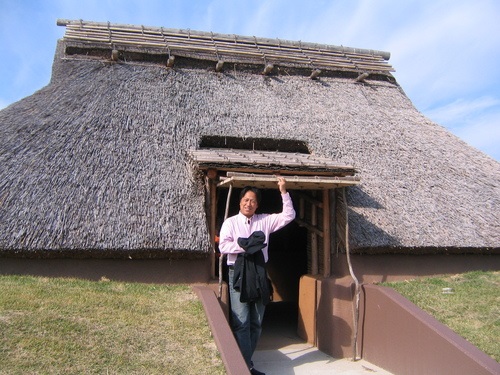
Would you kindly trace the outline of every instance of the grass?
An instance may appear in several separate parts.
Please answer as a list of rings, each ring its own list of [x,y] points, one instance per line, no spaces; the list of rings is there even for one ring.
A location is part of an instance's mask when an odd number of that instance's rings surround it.
[[[185,285],[159,285],[115,282],[104,280],[97,282],[69,279],[55,279],[19,276],[0,276],[0,374],[224,374],[225,370],[210,332],[202,306],[190,287]]]
[[[486,272],[476,271],[463,274],[398,282],[384,283],[383,285],[392,287],[412,302],[460,335],[496,360],[500,360],[500,305],[500,272]],[[443,288],[452,288],[452,294],[443,293]]]

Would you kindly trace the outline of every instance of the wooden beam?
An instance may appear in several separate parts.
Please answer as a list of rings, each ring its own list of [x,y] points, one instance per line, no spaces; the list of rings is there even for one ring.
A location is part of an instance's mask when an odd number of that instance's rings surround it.
[[[355,185],[359,183],[359,181],[337,177],[322,177],[294,176],[292,177],[286,177],[287,184],[287,188],[291,190],[319,190],[328,189],[345,186]],[[243,175],[228,177],[221,177],[218,186],[221,187],[226,187],[231,184],[237,187],[242,187],[247,185],[251,185],[260,188],[275,188],[276,181],[277,179],[275,174],[271,175]]]

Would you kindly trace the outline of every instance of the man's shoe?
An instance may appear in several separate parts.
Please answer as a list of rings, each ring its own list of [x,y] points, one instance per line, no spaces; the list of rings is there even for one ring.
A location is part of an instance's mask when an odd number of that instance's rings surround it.
[[[265,375],[265,373],[259,371],[252,367],[250,370],[250,373],[253,375]]]

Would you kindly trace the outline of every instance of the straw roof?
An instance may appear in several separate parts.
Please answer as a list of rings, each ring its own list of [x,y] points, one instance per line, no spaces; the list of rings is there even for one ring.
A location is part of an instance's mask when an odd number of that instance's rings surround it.
[[[34,94],[0,111],[0,254],[14,256],[151,257],[204,256],[211,251],[206,221],[204,183],[192,152],[199,149],[202,137],[261,138],[304,141],[313,157],[333,160],[337,166],[353,166],[361,181],[348,189],[351,250],[361,252],[498,252],[500,241],[500,164],[462,141],[418,112],[395,81],[380,54],[377,63],[386,68],[369,71],[355,67],[335,66],[336,58],[322,65],[319,79],[308,78],[315,64],[291,62],[285,56],[272,61],[273,69],[265,76],[263,59],[253,60],[227,49],[222,70],[217,72],[215,60],[195,49],[176,50],[169,44],[170,57],[175,56],[174,67],[167,67],[160,46],[141,46],[141,38],[127,26],[113,25],[120,32],[123,44],[93,40],[91,36],[75,41],[72,34],[59,41],[50,84]],[[297,44],[280,41],[281,45],[293,50],[305,49]],[[254,49],[270,42],[255,38]],[[365,80],[356,80],[361,72],[369,74]],[[73,34],[73,24],[86,24],[63,22]],[[130,50],[123,41],[135,41]]]

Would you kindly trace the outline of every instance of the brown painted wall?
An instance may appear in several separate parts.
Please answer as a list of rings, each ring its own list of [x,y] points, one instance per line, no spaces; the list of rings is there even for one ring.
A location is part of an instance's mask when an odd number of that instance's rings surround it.
[[[454,274],[480,270],[500,270],[500,255],[412,255],[382,254],[380,255],[351,255],[351,260],[354,272],[359,281],[365,283],[376,283],[390,281],[406,280],[412,278],[432,276],[446,274]],[[332,275],[340,278],[349,275],[346,254],[339,254],[332,256]]]
[[[353,288],[351,279],[347,277],[338,279],[334,278],[320,279],[317,284],[318,289],[316,321],[317,331],[317,347],[322,351],[336,358],[353,358],[352,342],[353,336]]]
[[[49,277],[70,277],[97,280],[104,278],[111,280],[129,282],[160,283],[186,283],[193,284],[210,282],[210,259],[186,260],[151,259],[147,260],[103,259],[33,259],[11,258],[0,258],[0,274],[7,275],[29,275]]]
[[[313,345],[316,345],[316,323],[317,293],[317,280],[320,278],[309,275],[305,275],[300,278],[299,286],[298,309],[297,335],[307,342]]]
[[[396,330],[393,337],[379,337],[380,341],[375,340],[367,341],[363,331],[366,323],[377,313],[377,298],[370,299],[374,304],[365,308],[361,299],[357,354],[353,352],[354,325],[353,321],[354,301],[354,283],[348,271],[345,254],[333,258],[335,275],[327,279],[306,275],[301,278],[299,305],[299,327],[298,332],[301,337],[311,343],[315,342],[319,349],[336,358],[346,358],[361,357],[391,371],[384,363],[378,363],[365,355],[373,352],[373,345],[384,346],[386,341],[397,342],[400,338]],[[357,255],[352,257],[352,261],[354,272],[358,279],[367,286],[376,287],[369,284],[384,281],[402,280],[435,275],[461,273],[474,270],[500,270],[500,256],[442,255],[424,255],[420,256],[398,255],[383,255],[377,256]],[[433,345],[431,328],[429,332],[421,333],[422,345],[428,347]],[[414,325],[412,314],[406,314],[401,317],[403,325]],[[437,353],[448,350],[436,346]],[[408,355],[400,355],[404,360],[408,360]],[[419,373],[448,373],[431,371]],[[461,353],[457,352],[453,354],[460,357]],[[413,373],[394,371],[396,373]],[[313,303],[316,310],[312,308]]]
[[[445,374],[462,375],[500,374],[500,364],[416,306],[404,298],[392,289],[373,285],[364,285],[364,315],[362,323],[362,358],[395,374]]]

